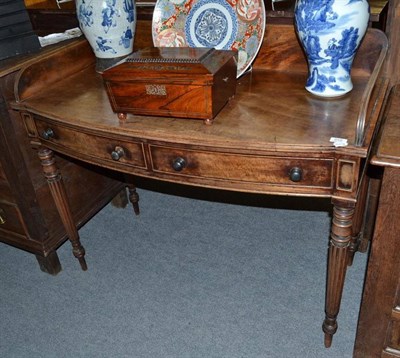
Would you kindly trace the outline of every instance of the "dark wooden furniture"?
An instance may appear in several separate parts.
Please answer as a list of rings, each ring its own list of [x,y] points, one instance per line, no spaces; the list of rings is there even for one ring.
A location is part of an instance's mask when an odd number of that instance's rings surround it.
[[[15,80],[34,62],[52,55],[59,50],[55,48],[43,50],[36,56],[14,57],[0,62],[0,241],[30,252],[36,256],[42,270],[55,275],[61,270],[61,266],[56,251],[59,246],[67,240],[67,233],[57,212],[55,204],[51,197],[47,183],[40,166],[27,138],[24,127],[15,111],[10,110],[9,103],[17,100],[18,96],[13,87]],[[79,227],[89,219],[119,192],[124,186],[121,181],[105,176],[104,170],[89,170],[89,166],[57,156],[57,162],[63,173],[65,185],[68,192],[70,208],[74,227]]]
[[[20,54],[35,52],[41,49],[37,35],[33,31],[31,22],[23,0],[16,0],[14,1],[0,1],[0,13],[1,17],[0,28],[0,60]]]
[[[386,73],[388,74],[390,79],[390,83],[392,86],[400,82],[400,0],[390,0],[389,4],[387,20],[386,29],[386,33],[388,37],[390,45],[387,59],[385,69]]]
[[[399,159],[400,155],[399,144],[399,109],[400,55],[400,0],[390,0],[387,17],[386,31],[390,44],[385,70],[390,80],[390,86],[396,86],[391,95],[391,100],[387,107],[387,119],[379,149],[373,159],[373,169],[383,169],[383,182],[381,191],[379,211],[376,221],[376,228],[373,240],[361,308],[354,352],[354,357],[360,358],[379,357],[400,357],[399,290],[399,233],[398,229],[399,215]],[[378,199],[381,179],[378,175],[372,182],[372,201]],[[374,215],[369,216],[371,223],[375,220]],[[367,232],[366,237],[372,236]]]
[[[353,225],[353,218],[358,217],[357,203],[359,199],[372,140],[376,132],[388,82],[379,72],[388,46],[385,35],[377,30],[369,30],[355,62],[353,71],[354,89],[349,95],[332,100],[317,99],[304,90],[307,68],[303,53],[298,43],[292,26],[268,26],[264,44],[254,64],[253,71],[239,79],[236,95],[219,114],[212,125],[208,126],[196,120],[128,115],[126,122],[118,121],[110,106],[101,76],[95,72],[95,59],[86,41],[76,41],[59,52],[38,61],[25,69],[14,82],[18,96],[12,106],[25,126],[32,145],[36,148],[52,193],[72,244],[74,252],[85,269],[84,251],[66,201],[70,194],[64,187],[54,156],[58,153],[119,172],[184,184],[245,192],[331,198],[334,207],[329,249],[326,303],[326,317],[323,324],[326,346],[330,346],[333,335],[337,328],[337,320],[351,243],[357,232],[357,225]],[[332,136],[347,139],[349,145],[336,148],[331,141]],[[119,148],[123,148],[123,155],[113,155]]]
[[[389,0],[371,0],[369,1],[370,7],[370,23],[372,27],[378,28],[382,30],[386,29],[387,16],[389,4]]]
[[[383,168],[383,177],[380,193],[378,211],[375,226],[362,301],[354,353],[354,357],[361,358],[379,357],[388,358],[400,357],[400,225],[400,91],[400,84],[392,90],[388,106],[387,117],[377,151],[371,160],[372,164]]]
[[[16,0],[12,1],[0,1],[0,13],[1,17],[0,28],[0,60],[17,55],[22,54],[36,52],[40,49],[39,39],[32,29],[32,25],[30,21],[28,13],[25,8],[24,1],[22,0]]]

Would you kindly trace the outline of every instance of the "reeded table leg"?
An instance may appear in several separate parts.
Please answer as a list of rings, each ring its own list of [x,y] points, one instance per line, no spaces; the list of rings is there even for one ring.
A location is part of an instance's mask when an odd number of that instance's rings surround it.
[[[79,235],[72,216],[67,197],[61,176],[55,162],[54,153],[50,149],[41,147],[38,152],[39,159],[41,160],[42,168],[58,211],[72,246],[72,250],[75,257],[79,260],[82,270],[87,270],[87,265],[84,257],[85,251],[82,245],[81,246]]]
[[[354,213],[354,205],[351,203],[341,203],[333,200],[334,207],[331,231],[331,237],[328,254],[328,267],[326,295],[325,312],[326,316],[322,327],[325,334],[325,345],[327,348],[331,346],[333,336],[337,329],[337,316],[339,311],[348,261],[349,247],[352,236],[352,224]]]

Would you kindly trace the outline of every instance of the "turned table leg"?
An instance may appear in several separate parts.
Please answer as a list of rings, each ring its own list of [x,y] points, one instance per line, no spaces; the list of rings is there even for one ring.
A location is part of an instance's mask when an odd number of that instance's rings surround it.
[[[82,245],[81,246],[79,235],[73,219],[65,189],[61,175],[56,165],[54,154],[50,149],[41,147],[38,151],[38,155],[42,165],[43,171],[45,176],[58,211],[72,246],[72,250],[74,255],[78,260],[81,266],[82,270],[87,270],[87,265],[84,257],[85,251]]]
[[[327,288],[326,288],[325,317],[322,328],[325,334],[325,345],[327,348],[331,346],[333,336],[337,329],[337,316],[339,312],[344,283],[347,267],[350,242],[352,237],[352,224],[354,213],[354,204],[348,203],[333,202],[334,206],[328,257]]]

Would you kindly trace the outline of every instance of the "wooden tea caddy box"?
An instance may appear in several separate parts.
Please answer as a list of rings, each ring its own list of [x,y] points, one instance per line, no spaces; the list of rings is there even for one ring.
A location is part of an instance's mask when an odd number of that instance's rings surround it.
[[[236,52],[232,51],[203,48],[158,48],[154,47],[140,50],[130,55],[110,69],[105,70],[102,74],[113,111],[117,113],[120,120],[125,120],[128,113],[143,115],[202,119],[209,125],[215,116],[234,95],[236,90],[236,79],[237,69]]]

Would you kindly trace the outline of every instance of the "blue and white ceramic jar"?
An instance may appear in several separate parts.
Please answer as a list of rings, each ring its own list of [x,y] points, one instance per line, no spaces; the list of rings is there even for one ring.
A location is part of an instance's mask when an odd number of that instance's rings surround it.
[[[353,86],[350,73],[354,56],[367,29],[369,18],[369,5],[367,0],[297,0],[295,10],[295,23],[298,36],[306,54],[309,68],[309,75],[305,88],[310,92],[316,95],[326,97],[335,97],[343,95],[352,90]]]
[[[129,55],[133,50],[133,46],[136,23],[136,12],[134,0],[76,0],[76,9],[80,27],[83,33],[89,42],[97,58],[102,59],[111,59]]]

